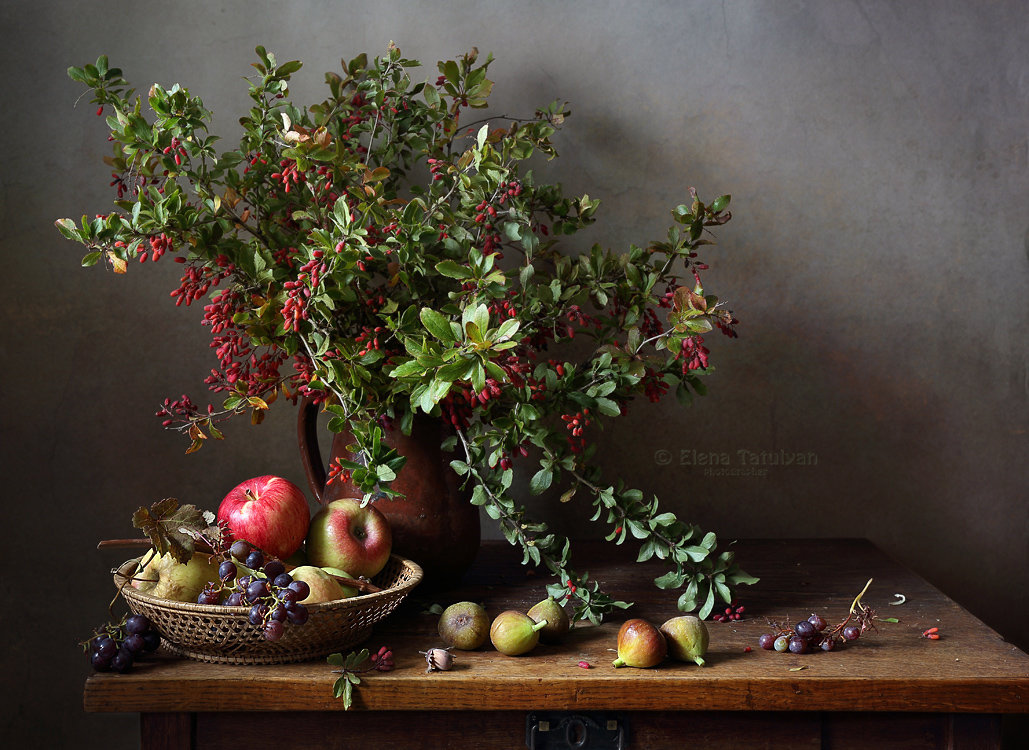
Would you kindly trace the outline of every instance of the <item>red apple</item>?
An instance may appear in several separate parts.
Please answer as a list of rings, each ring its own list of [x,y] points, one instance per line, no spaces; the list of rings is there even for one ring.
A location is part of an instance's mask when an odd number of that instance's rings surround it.
[[[392,535],[389,523],[383,514],[371,504],[361,507],[360,499],[342,498],[324,505],[311,520],[306,543],[306,551],[309,564],[314,566],[342,568],[354,576],[372,577],[381,571],[389,559],[392,545]]]
[[[296,485],[285,479],[269,475],[248,479],[234,488],[225,496],[218,509],[217,520],[225,523],[234,537],[248,542],[270,555],[284,560],[294,554],[303,542],[308,530],[310,513],[305,495]]]

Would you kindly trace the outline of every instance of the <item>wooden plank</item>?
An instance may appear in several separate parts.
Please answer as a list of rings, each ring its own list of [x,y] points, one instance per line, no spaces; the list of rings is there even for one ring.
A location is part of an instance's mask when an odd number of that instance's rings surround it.
[[[733,547],[745,568],[763,580],[743,593],[747,617],[736,623],[710,623],[711,643],[707,667],[669,663],[652,671],[611,668],[616,631],[624,616],[643,616],[657,623],[675,615],[675,594],[654,589],[650,580],[664,571],[661,563],[634,564],[631,550],[579,542],[579,561],[615,595],[638,602],[630,612],[598,627],[579,624],[560,646],[541,646],[527,656],[510,658],[491,650],[459,652],[452,672],[427,674],[419,651],[439,644],[435,616],[423,613],[427,604],[468,600],[483,602],[492,614],[510,608],[525,610],[542,597],[546,577],[520,567],[515,551],[503,544],[486,544],[477,565],[459,589],[409,602],[374,632],[368,646],[389,645],[395,652],[396,671],[370,674],[357,692],[354,709],[375,711],[604,709],[698,711],[871,711],[1029,713],[1029,658],[930,585],[862,540],[742,541]],[[236,711],[341,710],[330,694],[334,676],[326,663],[239,667],[164,659],[141,664],[128,675],[98,674],[87,679],[84,702],[89,711]],[[794,655],[761,651],[756,638],[768,629],[765,618],[797,620],[817,611],[831,621],[841,619],[869,577],[876,580],[864,599],[883,615],[901,618],[837,652]],[[921,637],[922,630],[937,625],[944,637],[934,642]],[[890,606],[895,591],[908,597],[903,606]],[[581,659],[595,666],[588,671],[576,666]]]
[[[141,747],[147,750],[191,750],[194,746],[194,723],[195,717],[187,713],[142,713],[140,717]]]
[[[1000,747],[998,716],[927,714],[922,713],[852,714],[806,712],[798,715],[779,712],[684,712],[652,711],[612,713],[627,723],[629,746],[651,750],[681,750],[687,737],[689,745],[713,750],[741,748],[806,748],[826,750],[981,750]],[[517,750],[526,747],[526,712],[488,711],[469,713],[443,711],[355,712],[349,714],[306,712],[246,712],[198,714],[195,750],[221,750],[229,737],[234,745],[254,749],[302,745],[307,750],[378,748],[391,745],[408,750],[437,750],[448,747],[482,747]]]

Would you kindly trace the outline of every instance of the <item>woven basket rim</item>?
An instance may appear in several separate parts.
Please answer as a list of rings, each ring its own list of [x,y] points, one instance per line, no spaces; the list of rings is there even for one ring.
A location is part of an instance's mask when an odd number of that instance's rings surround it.
[[[250,606],[229,607],[221,604],[205,605],[197,603],[183,602],[153,596],[139,591],[128,585],[128,576],[122,572],[129,564],[138,564],[142,556],[127,560],[118,566],[113,576],[115,587],[125,596],[161,609],[188,614],[228,617],[248,617]],[[391,554],[389,562],[376,577],[380,576],[393,565],[399,565],[409,576],[408,580],[377,592],[368,593],[342,599],[305,605],[311,614],[373,605],[379,599],[390,597],[409,591],[419,584],[424,576],[424,571],[418,563],[396,554]]]

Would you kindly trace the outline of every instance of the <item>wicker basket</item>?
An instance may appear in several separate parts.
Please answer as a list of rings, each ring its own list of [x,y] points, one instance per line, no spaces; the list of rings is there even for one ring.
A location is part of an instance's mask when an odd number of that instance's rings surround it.
[[[125,562],[114,576],[114,583],[120,589],[132,612],[145,615],[162,635],[165,645],[172,653],[205,662],[237,664],[268,664],[287,663],[322,658],[333,652],[348,649],[368,638],[374,624],[389,615],[422,579],[423,571],[417,563],[393,554],[386,566],[373,580],[384,590],[337,601],[309,605],[309,620],[302,626],[287,623],[283,636],[277,641],[266,641],[260,628],[250,624],[248,619],[249,607],[230,607],[178,602],[146,595],[125,584],[137,565],[136,559]]]

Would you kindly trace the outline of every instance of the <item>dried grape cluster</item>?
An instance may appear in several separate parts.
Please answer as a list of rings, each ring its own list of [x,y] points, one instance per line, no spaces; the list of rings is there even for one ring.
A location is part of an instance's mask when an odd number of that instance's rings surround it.
[[[861,598],[872,582],[870,579],[862,591],[855,599],[846,618],[830,627],[825,618],[814,612],[808,618],[791,626],[788,619],[784,625],[768,621],[774,632],[762,634],[759,638],[759,644],[763,649],[800,654],[816,649],[829,652],[848,642],[856,641],[866,630],[878,631],[875,626],[876,612],[870,607],[860,602]]]

